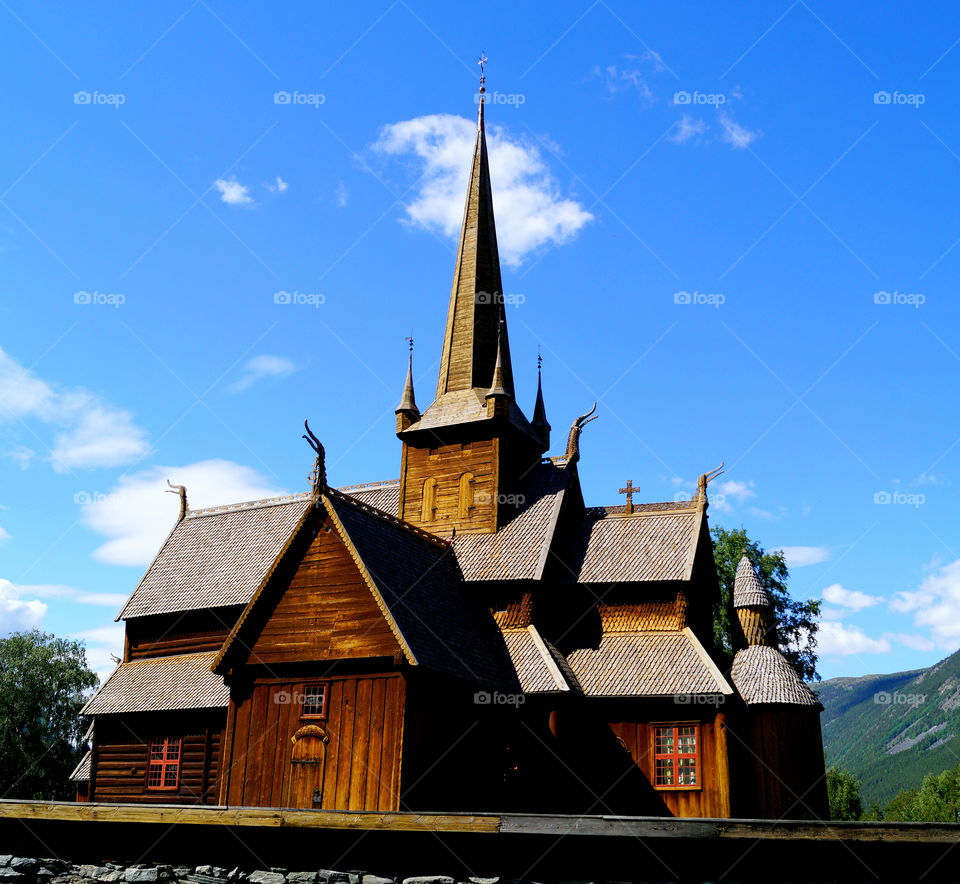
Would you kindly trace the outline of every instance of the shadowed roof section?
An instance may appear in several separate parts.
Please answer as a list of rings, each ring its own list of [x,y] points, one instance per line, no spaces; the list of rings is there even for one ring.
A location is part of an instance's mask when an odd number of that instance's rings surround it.
[[[690,580],[700,531],[702,515],[691,501],[638,504],[634,514],[628,516],[616,507],[587,509],[575,552],[575,561],[579,561],[578,582],[583,583],[682,581]]]
[[[219,607],[247,603],[262,581],[311,505],[310,494],[190,511],[184,519],[177,523],[117,618],[128,619],[150,615]]]
[[[464,590],[456,562],[449,544],[389,515],[374,509],[335,491],[329,491],[324,499],[347,536],[348,543],[373,586],[388,618],[392,620],[417,664],[437,672],[478,683],[501,687],[512,687],[509,667],[495,626],[487,611],[472,601]]]
[[[675,695],[733,694],[733,690],[690,629],[673,632],[642,632],[609,634],[602,637],[598,647],[577,649],[567,654],[567,659],[585,694],[589,696],[627,697],[661,697]]]
[[[565,658],[548,642],[544,640],[533,624],[520,628],[507,628],[503,630],[503,639],[523,693],[550,693],[579,691],[580,687],[575,676]]]
[[[82,710],[80,714],[87,715],[149,711],[167,711],[195,708],[212,708],[227,707],[229,700],[229,690],[220,676],[213,673],[210,668],[216,655],[215,651],[131,661],[119,665]]]
[[[816,695],[800,678],[796,671],[776,648],[760,645],[752,645],[736,652],[730,677],[744,701],[749,705],[769,703],[822,707]]]

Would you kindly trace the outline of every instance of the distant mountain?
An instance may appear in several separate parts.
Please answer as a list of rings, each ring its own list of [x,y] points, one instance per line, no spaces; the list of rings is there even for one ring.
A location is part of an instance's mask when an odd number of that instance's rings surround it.
[[[825,707],[821,718],[827,762],[849,770],[861,780],[864,810],[874,801],[882,807],[900,790],[919,786],[925,774],[953,767],[960,756],[960,655],[959,651],[929,668],[887,675],[870,675],[857,678],[834,678],[813,686]]]

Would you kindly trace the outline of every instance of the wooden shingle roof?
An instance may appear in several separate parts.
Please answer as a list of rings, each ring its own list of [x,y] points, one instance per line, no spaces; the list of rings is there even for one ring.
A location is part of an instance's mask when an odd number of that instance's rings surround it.
[[[816,695],[800,678],[796,671],[777,649],[762,645],[751,645],[737,652],[732,667],[731,678],[743,700],[749,705],[770,703],[822,707]]]
[[[292,496],[189,512],[183,520],[178,522],[117,618],[126,619],[161,613],[169,613],[247,603],[311,505],[310,494]]]
[[[600,639],[598,647],[577,649],[567,654],[567,659],[585,694],[589,696],[624,697],[665,697],[676,695],[733,694],[732,689],[691,630],[687,628],[674,632],[641,632],[608,634]]]
[[[68,778],[74,782],[88,782],[90,778],[91,762],[92,753],[89,749]]]
[[[227,707],[229,699],[229,691],[220,676],[213,673],[210,668],[216,652],[205,652],[130,661],[119,665],[80,712],[84,715],[89,715],[152,711]]]
[[[754,567],[748,556],[744,553],[738,564],[735,577],[733,599],[734,608],[747,607],[768,607],[772,604],[768,591],[761,584]]]
[[[567,692],[573,690],[579,691],[580,687],[566,659],[548,642],[544,640],[535,626],[531,624],[524,628],[506,628],[502,633],[505,645],[522,691],[526,693],[546,693]]]
[[[690,579],[703,515],[689,501],[638,505],[634,514],[628,515],[615,508],[590,508],[586,512],[578,541],[577,559],[580,563],[577,576],[580,583],[596,583],[682,581]]]

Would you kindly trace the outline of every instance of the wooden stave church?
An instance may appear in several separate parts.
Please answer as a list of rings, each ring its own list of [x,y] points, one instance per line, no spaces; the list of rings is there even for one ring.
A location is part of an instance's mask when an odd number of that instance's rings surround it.
[[[573,421],[563,456],[547,458],[551,437],[540,383],[529,422],[515,401],[493,210],[481,88],[477,130],[435,401],[421,414],[414,397],[411,354],[396,423],[402,447],[400,480],[337,489],[327,486],[322,445],[310,434],[318,456],[309,493],[191,512],[182,488],[180,518],[117,618],[125,621],[124,659],[82,711],[91,720],[91,751],[73,774],[81,801],[278,806],[360,811],[534,811],[702,817],[827,818],[819,701],[776,649],[773,607],[746,556],[738,567],[734,598],[737,651],[729,674],[721,672],[712,642],[712,611],[719,593],[707,518],[707,475],[692,500],[614,506],[586,507],[579,483],[580,435],[592,412]]]

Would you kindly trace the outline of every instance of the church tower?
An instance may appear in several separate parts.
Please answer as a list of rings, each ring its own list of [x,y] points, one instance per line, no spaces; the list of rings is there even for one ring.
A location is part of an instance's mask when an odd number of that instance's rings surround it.
[[[519,483],[549,446],[549,431],[539,387],[536,410],[538,425],[533,427],[515,402],[514,383],[502,287],[484,123],[484,79],[481,75],[477,133],[451,292],[435,402],[421,415],[415,404],[410,368],[401,402],[397,409],[397,435],[403,443],[399,516],[436,534],[496,532],[509,519],[516,507]]]

